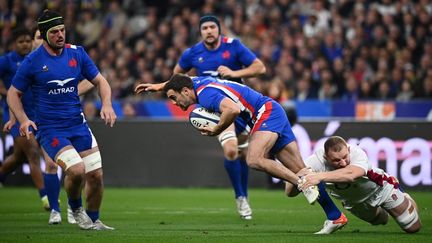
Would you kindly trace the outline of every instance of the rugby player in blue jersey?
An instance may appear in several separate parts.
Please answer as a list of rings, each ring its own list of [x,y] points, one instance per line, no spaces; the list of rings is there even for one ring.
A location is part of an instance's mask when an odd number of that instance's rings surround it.
[[[14,144],[13,153],[5,159],[0,167],[0,183],[3,182],[7,174],[14,170],[18,164],[23,163],[27,158],[30,168],[30,174],[35,185],[38,190],[43,206],[47,210],[49,210],[49,206],[47,194],[45,189],[44,180],[40,165],[39,146],[33,134],[28,140],[19,134],[19,124],[14,125],[13,118],[10,121],[9,107],[5,101],[3,108],[3,117],[4,127],[3,131],[10,132],[14,140]],[[5,89],[0,89],[0,94],[6,96],[7,91],[11,85],[12,80],[18,68],[23,61],[26,55],[30,53],[32,49],[32,36],[30,30],[23,28],[18,28],[13,31],[12,39],[14,47],[14,50],[5,55],[0,58],[0,79],[3,83]],[[22,99],[23,107],[30,118],[33,119],[34,115],[32,92],[24,92]]]
[[[214,128],[206,127],[202,129],[202,135],[217,136],[234,122],[240,120],[250,129],[249,138],[249,146],[247,151],[246,160],[249,166],[255,169],[263,171],[273,176],[284,180],[298,186],[300,176],[306,173],[307,169],[300,155],[296,141],[289,122],[284,110],[279,103],[263,95],[244,85],[235,82],[208,77],[192,77],[182,74],[174,74],[164,87],[164,91],[169,99],[183,110],[187,110],[189,106],[197,103],[207,109],[221,114],[219,123]],[[328,217],[345,218],[345,225],[347,221],[346,217],[339,211],[329,197],[326,191],[313,186],[302,191],[310,204],[318,200]],[[341,227],[330,227],[326,233],[331,233]],[[279,163],[270,158],[278,158]]]
[[[210,15],[204,15],[200,20],[200,24],[199,28],[202,41],[187,49],[182,54],[178,63],[175,67],[173,73],[186,73],[193,68],[199,76],[209,76],[227,78],[237,82],[242,83],[242,78],[253,77],[266,73],[266,68],[260,59],[237,39],[232,38],[221,35],[221,29],[219,21],[216,16]],[[245,219],[252,219],[252,212],[248,200],[248,167],[243,154],[247,145],[247,135],[241,134],[236,129],[234,123],[218,136],[219,141],[223,149],[224,157],[224,166],[229,176],[235,194],[237,210],[241,217]],[[165,83],[149,86],[146,90],[162,90]],[[144,86],[137,86],[138,89]]]
[[[78,82],[85,78],[93,83],[98,88],[102,104],[100,115],[104,122],[112,127],[117,119],[111,103],[111,89],[106,79],[102,76],[93,62],[82,47],[69,44],[65,44],[65,25],[61,15],[53,11],[45,10],[38,20],[38,25],[43,41],[43,45],[26,57],[16,74],[8,91],[7,100],[10,108],[20,123],[20,133],[29,138],[33,129],[45,155],[54,160],[65,171],[65,187],[68,197],[68,203],[72,209],[74,218],[82,229],[108,230],[114,229],[102,223],[99,218],[99,209],[102,201],[103,191],[102,164],[100,153],[95,139],[83,115],[77,88]],[[35,101],[35,121],[30,120],[23,109],[20,97],[30,87]],[[86,210],[83,209],[81,195],[84,183],[86,191]]]

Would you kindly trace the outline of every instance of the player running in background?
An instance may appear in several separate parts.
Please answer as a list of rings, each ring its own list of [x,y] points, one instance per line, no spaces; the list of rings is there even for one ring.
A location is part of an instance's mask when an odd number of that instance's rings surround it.
[[[210,15],[205,15],[200,18],[199,30],[202,40],[190,48],[186,49],[181,56],[179,61],[175,67],[172,73],[186,73],[193,68],[199,76],[209,76],[226,78],[243,84],[242,78],[253,77],[266,73],[266,68],[260,59],[237,39],[226,37],[221,34],[221,30],[220,23],[216,16]],[[224,157],[224,166],[229,176],[235,195],[237,210],[241,217],[245,219],[252,219],[252,212],[248,200],[248,166],[242,153],[247,146],[247,136],[236,131],[235,124],[232,124],[217,137],[223,149]],[[147,90],[159,91],[163,89],[165,83],[148,86]]]
[[[313,170],[309,174],[305,176],[300,188],[307,188],[322,182],[327,183],[329,189],[334,196],[340,200],[346,209],[359,218],[373,225],[387,224],[389,214],[393,217],[402,229],[408,233],[414,233],[420,230],[421,224],[416,203],[408,194],[402,191],[396,178],[387,174],[381,169],[372,166],[369,162],[366,153],[359,147],[355,145],[348,145],[344,139],[338,136],[332,136],[325,141],[324,147],[318,150],[304,162]],[[298,190],[287,182],[286,191],[289,196],[293,196],[297,194]]]
[[[103,224],[99,218],[99,209],[101,204],[103,192],[102,163],[100,153],[95,139],[84,118],[77,91],[78,82],[84,78],[88,79],[98,88],[102,103],[101,117],[106,123],[113,127],[116,117],[111,102],[111,90],[107,81],[100,73],[83,48],[75,45],[65,44],[65,27],[62,15],[46,9],[38,21],[38,25],[43,41],[42,46],[26,57],[13,80],[12,85],[8,92],[7,102],[21,124],[20,129],[21,135],[30,136],[32,127],[36,132],[37,138],[45,154],[55,161],[65,172],[65,189],[68,195],[68,203],[73,211],[73,215],[79,226],[84,229],[106,230],[114,229]],[[29,119],[22,107],[20,96],[31,86],[35,98],[38,102],[35,107],[36,123]],[[86,211],[83,210],[81,195],[84,183],[86,191]]]
[[[180,74],[174,74],[164,88],[166,95],[174,104],[183,110],[187,110],[190,105],[199,104],[208,110],[220,113],[220,122],[214,127],[203,127],[201,131],[203,135],[216,136],[232,124],[238,116],[250,129],[249,142],[246,160],[249,166],[255,169],[263,171],[273,176],[290,182],[296,186],[301,178],[296,173],[305,168],[305,166],[300,155],[295,138],[284,110],[278,103],[270,98],[263,95],[244,85],[226,80],[222,80],[210,77],[196,77],[192,78],[186,75]],[[303,190],[303,192],[309,203],[313,203],[318,199],[319,193],[317,187],[314,186]],[[269,159],[273,154],[281,163],[276,162],[275,160]]]
[[[9,107],[5,101],[3,109],[3,118],[4,126],[3,131],[10,132],[14,140],[14,144],[13,153],[5,159],[0,167],[0,183],[3,183],[7,174],[11,172],[20,164],[27,160],[29,162],[30,170],[30,174],[35,185],[38,190],[43,206],[47,210],[51,209],[48,202],[47,192],[45,188],[44,180],[40,165],[40,159],[39,146],[33,134],[29,139],[20,136],[19,131],[19,124],[14,124],[15,122],[10,120],[10,116]],[[13,31],[12,40],[14,44],[14,51],[8,53],[0,58],[0,78],[3,82],[4,88],[0,89],[0,93],[2,96],[6,96],[7,90],[10,88],[12,80],[18,68],[24,60],[25,56],[32,51],[32,36],[30,30],[23,28],[18,28]],[[32,95],[31,91],[28,91],[23,94],[22,99],[23,107],[25,111],[31,119],[34,119],[34,113]]]

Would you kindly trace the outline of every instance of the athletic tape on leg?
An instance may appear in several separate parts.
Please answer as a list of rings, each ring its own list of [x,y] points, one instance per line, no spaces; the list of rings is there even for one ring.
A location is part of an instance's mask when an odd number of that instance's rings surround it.
[[[102,167],[102,161],[100,153],[100,151],[97,151],[83,158],[84,163],[85,167],[85,173],[87,173],[93,171]]]
[[[83,160],[75,149],[69,149],[62,152],[62,153],[57,156],[56,163],[64,169],[65,171],[72,166],[79,163],[83,161]]]

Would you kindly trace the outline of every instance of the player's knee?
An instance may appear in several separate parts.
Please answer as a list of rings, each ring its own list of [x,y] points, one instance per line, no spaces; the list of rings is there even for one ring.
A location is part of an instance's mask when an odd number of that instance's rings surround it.
[[[72,183],[77,185],[82,183],[85,179],[85,172],[84,166],[82,163],[78,163],[68,168],[65,172],[69,179]]]
[[[413,204],[412,204],[410,200],[409,199],[409,203],[403,213],[396,217],[396,221],[405,232],[410,233],[414,233],[419,231],[421,227],[420,219],[417,211]]]
[[[103,173],[101,168],[86,173],[86,179],[87,185],[91,186],[92,187],[101,187],[103,184]]]
[[[379,212],[375,218],[370,221],[370,224],[375,225],[384,225],[388,223],[388,219],[389,215],[388,214],[384,209],[380,208],[379,211]]]
[[[56,174],[58,169],[58,165],[51,161],[46,161],[45,166],[45,172],[48,174]]]
[[[231,147],[224,149],[224,157],[229,160],[234,160],[238,158],[238,151],[236,147]]]

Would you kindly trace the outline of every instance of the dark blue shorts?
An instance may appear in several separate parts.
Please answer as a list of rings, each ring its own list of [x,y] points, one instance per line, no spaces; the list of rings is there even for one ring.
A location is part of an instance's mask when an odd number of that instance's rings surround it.
[[[50,129],[39,130],[36,137],[38,141],[42,147],[48,154],[53,160],[59,151],[66,146],[70,145],[74,147],[77,152],[79,153],[97,146],[96,140],[86,122],[69,128],[58,129],[54,128]]]

